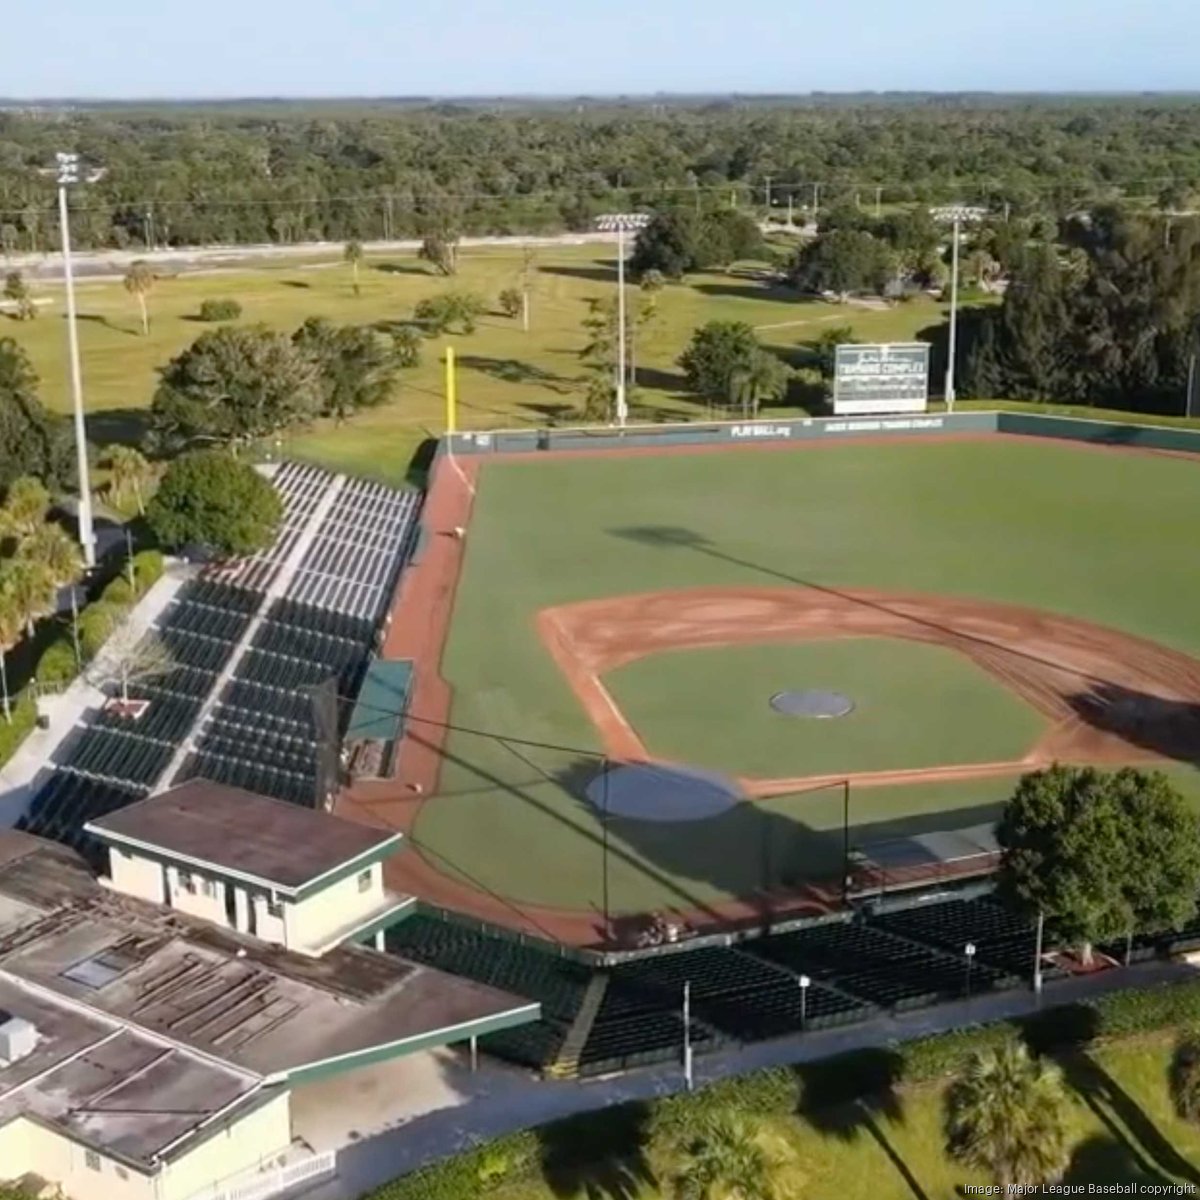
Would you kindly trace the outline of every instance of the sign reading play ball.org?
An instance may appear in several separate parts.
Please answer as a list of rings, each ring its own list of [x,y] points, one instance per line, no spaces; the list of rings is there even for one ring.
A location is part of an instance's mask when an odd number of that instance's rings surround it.
[[[869,345],[838,345],[835,356],[834,415],[852,415],[923,412],[927,409],[930,346],[924,343]]]

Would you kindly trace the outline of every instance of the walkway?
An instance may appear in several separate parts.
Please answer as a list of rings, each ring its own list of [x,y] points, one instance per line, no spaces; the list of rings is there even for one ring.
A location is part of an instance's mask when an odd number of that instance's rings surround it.
[[[375,1134],[360,1130],[358,1139],[339,1152],[338,1178],[309,1193],[305,1200],[352,1200],[387,1181],[427,1163],[460,1152],[476,1142],[610,1105],[671,1094],[683,1089],[681,1070],[673,1066],[591,1081],[542,1081],[492,1066],[472,1076],[459,1063],[441,1059],[441,1081],[426,1092],[438,1107]],[[1044,1008],[1093,998],[1105,993],[1195,977],[1196,968],[1182,962],[1154,962],[1126,968],[1116,968],[1098,977],[1078,977],[1049,983],[1041,997],[1025,990],[982,996],[896,1017],[885,1016],[861,1024],[799,1035],[696,1060],[696,1083],[701,1084],[763,1068],[793,1065],[859,1049],[883,1047],[967,1026],[1031,1015]],[[402,1098],[411,1113],[412,1095]]]

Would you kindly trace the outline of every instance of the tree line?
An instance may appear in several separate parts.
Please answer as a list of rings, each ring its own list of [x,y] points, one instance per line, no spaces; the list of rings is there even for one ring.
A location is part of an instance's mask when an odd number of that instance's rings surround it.
[[[850,104],[652,105],[505,108],[493,110],[450,106],[367,109],[279,105],[246,109],[188,107],[63,109],[48,121],[42,115],[0,111],[0,253],[37,252],[57,247],[53,167],[55,152],[70,149],[83,156],[87,180],[75,193],[74,235],[81,247],[123,247],[420,237],[432,226],[451,226],[462,233],[502,233],[585,228],[599,211],[659,204],[694,210],[707,199],[729,204],[863,205],[970,201],[1018,215],[1054,213],[1134,195],[1171,210],[1189,206],[1200,184],[1200,103],[1189,99],[989,101],[977,97],[968,102],[858,102]]]

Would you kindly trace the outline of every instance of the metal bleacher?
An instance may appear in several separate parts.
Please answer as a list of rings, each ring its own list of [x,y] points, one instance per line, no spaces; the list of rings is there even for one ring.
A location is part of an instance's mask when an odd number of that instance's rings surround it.
[[[342,725],[369,663],[379,626],[399,574],[415,544],[422,494],[343,478],[307,464],[286,463],[271,476],[284,504],[281,528],[275,543],[261,554],[207,568],[201,576],[184,584],[153,628],[175,662],[168,673],[130,685],[130,699],[150,701],[138,720],[106,710],[93,715],[62,745],[57,764],[35,794],[20,827],[90,849],[81,827],[89,820],[169,784],[199,775],[308,806],[318,802],[318,736],[309,688],[331,683],[341,701],[333,708]],[[182,766],[174,772],[168,768],[182,754]]]

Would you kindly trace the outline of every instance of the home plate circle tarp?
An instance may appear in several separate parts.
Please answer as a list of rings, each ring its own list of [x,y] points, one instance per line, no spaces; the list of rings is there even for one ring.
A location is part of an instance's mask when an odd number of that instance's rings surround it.
[[[586,787],[587,799],[600,814],[637,820],[663,822],[679,822],[701,820],[721,815],[741,801],[743,793],[735,781],[717,772],[674,764],[650,763],[631,763],[613,766],[597,775]]]
[[[854,701],[840,692],[818,689],[778,691],[770,700],[770,705],[776,712],[786,715],[822,719],[838,718],[847,715],[855,709]]]

